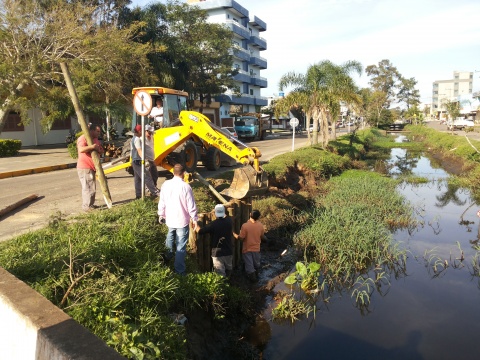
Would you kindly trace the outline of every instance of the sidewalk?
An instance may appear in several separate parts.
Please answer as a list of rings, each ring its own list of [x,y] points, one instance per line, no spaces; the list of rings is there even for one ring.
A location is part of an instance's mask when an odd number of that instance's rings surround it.
[[[72,168],[76,167],[76,160],[71,157],[65,144],[59,144],[55,145],[47,145],[31,147],[25,147],[20,150],[18,155],[11,157],[0,158],[0,179],[44,172],[63,169]]]

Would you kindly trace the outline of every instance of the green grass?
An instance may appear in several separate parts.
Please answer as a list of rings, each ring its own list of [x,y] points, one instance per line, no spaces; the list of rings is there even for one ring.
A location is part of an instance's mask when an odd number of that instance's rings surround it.
[[[38,291],[126,357],[139,359],[186,358],[187,354],[185,329],[174,324],[170,316],[173,312],[187,313],[207,309],[214,319],[221,319],[226,316],[228,308],[231,315],[247,314],[250,301],[247,295],[234,289],[219,275],[212,273],[198,273],[192,260],[187,263],[189,274],[183,278],[175,275],[171,268],[162,264],[158,255],[165,250],[164,243],[167,227],[159,225],[156,213],[156,203],[150,200],[139,200],[104,211],[93,212],[68,221],[56,217],[47,228],[26,234],[0,245],[0,265]],[[199,207],[201,212],[207,210],[202,206],[212,206],[215,202],[205,198]],[[196,196],[205,191],[196,189]]]

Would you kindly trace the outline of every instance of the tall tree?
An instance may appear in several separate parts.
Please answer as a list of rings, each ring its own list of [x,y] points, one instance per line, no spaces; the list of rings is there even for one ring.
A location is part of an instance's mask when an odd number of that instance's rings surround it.
[[[386,94],[385,104],[383,104],[383,108],[388,109],[390,106],[391,102],[395,101],[396,95],[396,87],[397,83],[401,77],[396,67],[388,60],[384,59],[377,64],[379,65],[371,65],[367,66],[365,70],[367,75],[372,77],[369,82],[374,91],[380,91]]]
[[[402,77],[401,76],[399,80],[397,98],[399,103],[404,103],[409,110],[413,106],[417,106],[420,102],[420,96],[419,91],[415,88],[417,81],[413,78],[408,79]]]
[[[328,123],[334,121],[340,112],[340,101],[345,101],[348,103],[359,103],[362,99],[356,94],[357,89],[350,75],[351,70],[361,74],[362,70],[361,64],[356,61],[349,61],[341,65],[335,65],[331,61],[325,60],[308,67],[306,74],[301,74],[293,72],[288,73],[282,76],[279,83],[280,91],[289,86],[294,86],[293,92],[303,95],[299,97],[306,100],[301,104],[306,110],[307,118],[313,117],[313,144],[318,144],[318,128],[320,128],[322,136],[322,146],[327,147],[329,140]]]
[[[93,15],[98,8],[82,2],[68,2],[57,0],[44,1],[26,0],[22,1],[0,0],[0,45],[3,49],[0,53],[0,132],[11,109],[20,111],[23,122],[28,123],[27,111],[33,107],[39,107],[45,114],[44,123],[46,130],[54,120],[65,118],[67,113],[72,113],[73,109],[67,100],[68,96],[59,64],[67,61],[71,66],[75,85],[79,91],[80,98],[86,101],[99,101],[94,93],[101,89],[106,90],[111,97],[112,101],[126,92],[124,79],[131,78],[133,68],[136,75],[147,71],[148,67],[142,46],[131,41],[137,30],[133,27],[119,30],[112,26],[100,26]]]
[[[235,89],[235,83],[233,77],[237,71],[233,69],[233,58],[230,53],[233,45],[231,30],[222,25],[208,22],[208,13],[196,6],[175,2],[167,4],[166,20],[170,37],[168,53],[172,62],[172,69],[176,82],[176,87],[188,91],[193,99],[206,99],[208,103],[212,96],[224,92],[228,89]]]
[[[137,39],[141,42],[150,45],[149,58],[155,73],[158,77],[161,85],[189,92],[191,98],[209,101],[213,95],[222,93],[228,89],[237,90],[233,78],[238,71],[232,69],[233,61],[231,53],[232,44],[232,32],[228,29],[221,25],[208,22],[208,13],[197,6],[190,5],[176,1],[169,1],[165,4],[159,3],[152,3],[142,9],[138,8],[125,12],[123,19],[123,24],[127,24],[132,21],[141,21],[144,25],[142,36]]]

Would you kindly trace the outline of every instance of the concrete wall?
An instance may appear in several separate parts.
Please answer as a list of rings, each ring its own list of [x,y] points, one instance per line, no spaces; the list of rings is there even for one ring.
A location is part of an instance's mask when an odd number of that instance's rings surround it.
[[[125,359],[101,340],[27,285],[0,267],[0,359],[17,360],[27,360],[31,359],[46,360],[57,360],[78,359],[93,360],[98,359],[107,360]]]

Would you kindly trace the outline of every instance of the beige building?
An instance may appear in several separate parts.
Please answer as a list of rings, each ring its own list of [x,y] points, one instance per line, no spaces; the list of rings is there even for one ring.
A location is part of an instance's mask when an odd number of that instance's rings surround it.
[[[460,96],[464,96],[473,92],[473,72],[453,71],[453,79],[443,80],[438,80],[433,82],[432,101],[432,107],[431,109],[432,115],[438,118],[442,118],[442,114],[444,114],[446,110],[444,104],[445,101],[456,101]]]
[[[257,112],[262,107],[266,106],[268,101],[266,97],[261,96],[261,89],[266,88],[268,84],[266,78],[261,76],[261,71],[267,69],[267,59],[260,55],[267,47],[267,41],[260,35],[267,30],[267,24],[260,18],[252,14],[238,2],[233,0],[187,0],[188,4],[196,6],[208,12],[208,22],[222,24],[232,31],[233,39],[233,45],[230,52],[233,57],[233,67],[238,70],[238,74],[233,77],[240,91],[236,93],[230,90],[216,96],[215,100],[221,104],[219,111],[220,119],[223,127],[230,118],[230,112]]]

